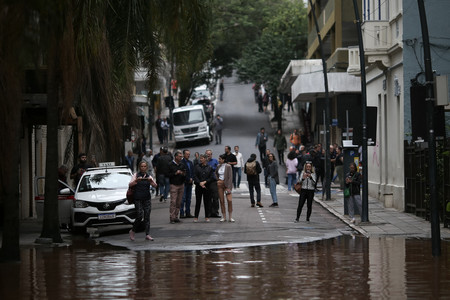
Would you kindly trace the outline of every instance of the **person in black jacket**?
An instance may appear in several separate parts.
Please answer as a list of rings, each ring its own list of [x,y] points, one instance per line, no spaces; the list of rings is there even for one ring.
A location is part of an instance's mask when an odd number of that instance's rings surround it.
[[[213,168],[208,164],[207,158],[206,154],[200,154],[200,164],[196,165],[194,173],[195,192],[196,198],[195,211],[194,222],[198,222],[198,218],[200,210],[202,198],[203,196],[205,215],[205,221],[209,222],[210,215],[211,211],[211,192],[210,185],[216,182]]]
[[[155,169],[156,171],[157,177],[157,181],[160,188],[160,196],[161,194],[160,202],[165,201],[167,200],[170,188],[169,171],[169,165],[172,160],[172,156],[169,154],[168,149],[167,147],[162,147],[162,149],[161,154],[157,160]]]
[[[259,178],[259,175],[262,171],[261,166],[256,159],[257,155],[253,153],[247,161],[244,166],[244,173],[247,174],[247,178],[249,190],[250,195],[251,207],[255,207],[254,190],[256,191],[256,197],[257,201],[256,204],[259,208],[264,206],[261,204],[261,190]]]
[[[176,151],[174,155],[174,160],[169,163],[169,170],[168,175],[170,183],[170,210],[170,223],[172,224],[181,222],[178,217],[184,192],[184,188],[186,177],[186,166],[182,162],[183,155],[181,151]]]
[[[147,174],[148,166],[146,161],[141,161],[138,166],[139,171],[133,175],[129,185],[130,188],[133,188],[133,193],[135,208],[137,214],[133,227],[129,232],[130,238],[133,242],[135,239],[135,233],[141,225],[143,219],[144,221],[146,237],[144,238],[147,240],[153,241],[153,239],[150,235],[150,224],[151,202],[150,185],[156,187],[156,183],[151,176]]]
[[[346,176],[345,183],[345,188],[348,188],[350,192],[350,196],[348,202],[348,208],[349,216],[351,220],[350,223],[355,223],[354,212],[354,206],[355,202],[358,208],[361,215],[362,209],[362,202],[360,194],[360,187],[362,179],[361,174],[357,171],[357,167],[355,163],[351,162],[349,166],[350,172]]]

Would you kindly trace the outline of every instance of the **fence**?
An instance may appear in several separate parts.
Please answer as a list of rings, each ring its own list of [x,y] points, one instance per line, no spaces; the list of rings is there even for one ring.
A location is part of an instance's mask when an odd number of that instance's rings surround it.
[[[430,194],[428,182],[428,149],[419,144],[413,143],[409,143],[405,141],[405,207],[405,211],[416,215],[428,220],[430,219]],[[449,142],[441,141],[437,148],[437,162],[436,193],[439,203],[439,214],[440,220],[444,222],[444,227],[448,227],[450,223],[450,151]]]

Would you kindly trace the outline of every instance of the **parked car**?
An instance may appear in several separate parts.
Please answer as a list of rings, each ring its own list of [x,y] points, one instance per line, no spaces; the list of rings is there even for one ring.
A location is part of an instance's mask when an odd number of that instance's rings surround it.
[[[173,109],[173,128],[174,138],[176,143],[185,142],[189,142],[199,140],[203,140],[209,143],[212,139],[212,135],[207,117],[206,118],[205,110],[204,106],[200,105],[190,105],[177,108]]]
[[[122,166],[108,166],[110,167],[92,168],[84,172],[76,189],[73,204],[71,211],[71,226],[74,231],[83,231],[88,227],[93,227],[117,224],[132,224],[136,216],[135,208],[134,204],[129,204],[126,198],[127,189],[132,176],[132,172],[128,167]]]
[[[75,192],[73,188],[66,183],[58,179],[58,206],[60,223],[60,227],[64,229],[68,229],[70,222],[70,212],[74,197]],[[44,211],[45,193],[44,195],[45,187],[45,177],[35,177],[35,202],[36,212],[38,220],[43,220]]]

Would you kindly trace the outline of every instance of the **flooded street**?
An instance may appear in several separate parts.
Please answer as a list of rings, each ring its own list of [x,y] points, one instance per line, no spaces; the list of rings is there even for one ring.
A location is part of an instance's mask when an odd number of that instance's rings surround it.
[[[442,257],[433,259],[431,255],[431,241],[398,237],[367,238],[347,236],[303,244],[292,244],[205,251],[174,251],[164,252],[123,250],[91,240],[80,239],[73,241],[73,245],[53,248],[39,247],[22,249],[22,263],[3,263],[0,270],[0,284],[2,299],[224,299],[340,299],[344,298],[357,299],[448,299],[450,292],[450,243],[442,241]]]

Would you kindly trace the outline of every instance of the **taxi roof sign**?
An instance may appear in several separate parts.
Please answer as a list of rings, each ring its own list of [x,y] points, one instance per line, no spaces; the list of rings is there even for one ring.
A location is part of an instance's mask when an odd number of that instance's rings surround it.
[[[100,162],[99,165],[99,167],[111,167],[115,166],[115,162]]]

